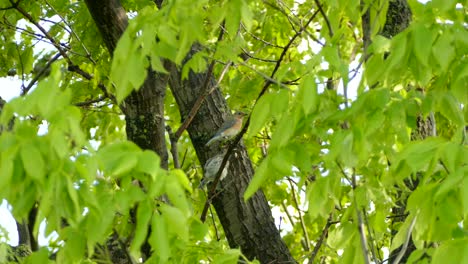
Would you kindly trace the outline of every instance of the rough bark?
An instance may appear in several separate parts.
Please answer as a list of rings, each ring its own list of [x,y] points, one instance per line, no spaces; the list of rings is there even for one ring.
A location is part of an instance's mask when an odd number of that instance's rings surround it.
[[[161,158],[160,164],[162,168],[168,169],[168,155],[165,137],[164,103],[167,81],[167,76],[156,72],[149,68],[147,73],[147,77],[141,87],[137,91],[133,91],[124,101],[120,106],[125,115],[126,125],[126,133],[129,140],[135,143],[141,148],[155,151]],[[98,28],[106,46],[112,56],[118,41],[127,27],[128,23],[127,15],[119,0],[110,0],[100,1],[86,0],[86,4]],[[113,237],[107,242],[107,246],[110,252],[113,263],[131,263],[127,253],[118,243],[118,236],[113,233]],[[142,245],[142,251],[144,259],[149,257],[151,253],[151,248],[147,242]],[[132,216],[134,220],[135,216],[133,211]]]
[[[244,255],[250,259],[256,258],[262,263],[288,263],[295,262],[275,226],[269,205],[262,191],[258,191],[248,201],[244,202],[243,195],[254,172],[244,145],[241,140],[235,152],[230,158],[230,164],[227,177],[220,184],[224,191],[213,198],[213,204],[222,225],[230,246],[234,248],[240,247]],[[211,136],[230,114],[226,103],[219,89],[215,89],[213,93],[207,97],[188,129],[189,135],[202,165],[208,158],[218,154],[221,150],[211,150],[204,145]],[[181,81],[179,69],[171,65],[171,77],[169,83],[173,94],[179,106],[182,118],[186,117],[197,98],[206,88],[210,89],[215,83],[213,76],[209,76],[205,73],[190,73],[188,80]],[[211,80],[208,87],[204,87],[205,80],[208,76]],[[194,46],[189,56],[193,55],[200,47]]]
[[[125,115],[126,121],[126,130],[128,139],[134,142],[143,149],[149,149],[155,151],[161,158],[161,166],[167,169],[168,160],[168,156],[165,138],[164,105],[167,77],[148,69],[148,75],[142,87],[137,91],[133,91],[124,101],[121,108]],[[122,35],[128,24],[128,20],[127,15],[119,0],[112,0],[98,1],[86,0],[86,4],[100,32],[108,51],[112,55],[119,39]]]

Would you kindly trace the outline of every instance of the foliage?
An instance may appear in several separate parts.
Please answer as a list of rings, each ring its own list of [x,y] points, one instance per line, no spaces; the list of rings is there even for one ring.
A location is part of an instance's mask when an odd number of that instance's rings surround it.
[[[95,250],[115,231],[135,259],[140,258],[140,247],[148,234],[147,226],[152,226],[149,241],[154,250],[151,261],[158,263],[197,263],[202,260],[218,263],[236,263],[242,253],[237,249],[229,249],[226,241],[217,241],[219,223],[201,223],[198,219],[206,195],[191,186],[197,186],[202,174],[192,147],[185,134],[179,141],[180,156],[187,150],[187,158],[181,170],[164,171],[158,167],[160,157],[125,140],[123,117],[117,104],[145,80],[147,66],[164,73],[161,57],[182,65],[191,46],[196,42],[206,48],[184,64],[183,77],[190,71],[202,72],[210,61],[235,63],[220,85],[232,109],[248,109],[252,112],[249,130],[244,138],[257,172],[245,194],[247,200],[259,187],[264,190],[273,208],[290,217],[282,233],[289,249],[300,263],[313,258],[329,263],[364,263],[359,227],[363,215],[368,249],[375,251],[373,258],[383,260],[385,253],[402,245],[410,231],[417,249],[411,256],[412,263],[439,263],[466,259],[468,203],[466,128],[468,96],[468,32],[466,28],[466,7],[454,1],[409,2],[413,13],[413,21],[409,28],[391,39],[377,35],[385,21],[386,1],[362,1],[371,10],[373,43],[363,54],[361,4],[357,1],[323,1],[324,18],[313,1],[166,1],[160,10],[150,1],[122,1],[132,18],[111,59],[102,42],[83,1],[20,1],[19,5],[34,21],[29,21],[6,0],[1,3],[0,77],[16,74],[23,84],[23,96],[11,99],[2,110],[0,124],[4,128],[14,120],[13,128],[3,130],[0,136],[0,199],[7,200],[16,219],[25,218],[32,207],[37,205],[40,213],[33,231],[38,233],[40,223],[46,222],[45,236],[57,232],[57,240],[26,258],[26,263],[41,263],[55,251],[58,263],[90,262],[94,254],[105,254]],[[46,26],[48,34],[63,46],[73,64],[93,76],[89,79],[67,68],[69,62],[63,57],[52,63],[51,70],[29,91],[25,88],[57,51],[42,37],[35,24],[38,20]],[[412,142],[411,133],[419,117],[435,116],[437,136]],[[408,197],[407,218],[400,226],[392,226],[392,210],[400,197]],[[172,97],[167,95],[165,111],[170,127],[180,127],[178,109]],[[409,178],[422,183],[412,192],[404,182]],[[349,99],[359,75],[363,73],[354,99]],[[265,81],[274,84],[257,100]],[[117,98],[115,103],[102,92],[105,87]],[[222,23],[226,31],[223,40],[216,39]],[[326,89],[329,81],[339,85],[340,89]],[[224,69],[219,62],[215,68],[216,76]],[[131,218],[131,210],[136,210],[136,219]],[[162,201],[165,194],[171,205]]]

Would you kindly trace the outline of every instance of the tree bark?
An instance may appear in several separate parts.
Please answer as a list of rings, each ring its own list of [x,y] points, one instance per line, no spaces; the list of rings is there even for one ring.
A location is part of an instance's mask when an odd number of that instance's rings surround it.
[[[167,169],[168,163],[168,156],[165,138],[164,105],[165,91],[166,93],[167,76],[157,73],[148,68],[148,75],[142,87],[137,91],[133,91],[124,101],[121,108],[125,115],[127,137],[141,148],[155,151],[161,157],[161,167]],[[127,15],[119,0],[106,0],[100,1],[86,0],[86,4],[100,32],[108,51],[112,56],[119,39],[122,35],[128,24],[128,20]]]
[[[167,76],[156,72],[148,68],[147,77],[141,87],[136,91],[132,91],[120,106],[125,116],[127,138],[136,144],[142,149],[147,149],[155,151],[160,157],[160,166],[166,170],[168,167],[168,155],[165,137],[164,103],[167,81]],[[106,46],[112,57],[118,41],[127,27],[128,23],[127,15],[119,0],[106,0],[100,1],[86,0],[86,4],[100,32]],[[113,263],[131,263],[127,253],[119,244],[117,234],[113,234],[107,243],[107,247],[110,252]],[[144,259],[148,259],[151,254],[151,248],[146,240],[141,249]],[[131,211],[132,219],[136,222],[135,210]]]
[[[226,190],[214,198],[213,203],[225,231],[226,236],[231,247],[240,247],[244,255],[250,259],[257,258],[263,263],[295,262],[275,226],[268,203],[263,193],[259,191],[247,202],[243,202],[243,194],[253,173],[253,168],[244,146],[241,142],[235,154],[231,156],[228,177],[223,181],[222,185]],[[155,91],[145,87],[146,81],[144,86],[125,100],[126,106],[123,110],[126,115],[127,125],[127,134],[129,138],[144,148],[151,145],[150,136],[141,133],[145,131],[164,131],[163,119],[155,118],[162,112],[151,112],[162,110],[157,102],[162,102],[164,93],[162,84]],[[229,110],[225,101],[218,88],[213,93],[209,95],[188,128],[189,134],[198,156],[202,164],[215,153],[204,146],[212,132],[221,125]],[[99,28],[107,47],[112,51],[125,28],[126,20],[123,15],[124,11],[117,0],[95,1],[87,0],[86,2],[91,13]],[[171,88],[180,110],[182,118],[186,117],[197,97],[203,89],[206,73],[196,74],[190,73],[188,81],[181,81],[179,69],[173,63],[165,62],[170,71],[170,82]],[[149,116],[161,122],[149,122],[155,126],[151,129],[143,128],[145,122],[132,118],[136,113],[136,117]],[[194,45],[191,56],[200,48]],[[158,147],[163,147],[166,153],[166,146],[161,143]],[[210,86],[215,85],[212,78]],[[150,97],[145,96],[144,92],[149,93]],[[142,103],[147,107],[141,107]]]
[[[254,172],[243,142],[241,141],[230,159],[227,178],[220,182],[223,191],[213,198],[213,204],[225,232],[229,245],[233,248],[240,247],[244,255],[250,259],[256,258],[262,263],[290,263],[295,262],[283,241],[273,219],[269,205],[262,191],[257,191],[248,201],[244,202],[243,195]],[[188,128],[189,134],[201,163],[204,164],[208,158],[220,153],[221,149],[211,150],[204,145],[210,137],[230,114],[226,102],[219,89],[215,89],[213,93],[208,96]],[[203,93],[204,89],[211,89],[216,83],[213,76],[207,76],[207,72],[196,74],[190,71],[188,80],[181,81],[180,71],[172,64],[170,70],[171,77],[169,83],[172,92],[179,106],[182,119],[186,118],[198,96]],[[189,57],[196,53],[200,48],[195,44],[190,53]],[[205,78],[210,78],[208,87],[204,87]]]

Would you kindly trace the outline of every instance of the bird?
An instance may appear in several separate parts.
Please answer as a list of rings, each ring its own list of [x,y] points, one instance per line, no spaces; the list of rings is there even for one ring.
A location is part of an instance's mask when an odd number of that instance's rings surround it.
[[[239,111],[234,114],[234,116],[228,118],[222,125],[210,140],[207,142],[205,146],[209,146],[216,142],[229,139],[233,137],[239,133],[242,127],[242,124],[243,118],[246,114],[242,112]]]
[[[225,155],[225,152],[222,153],[217,155],[211,158],[205,163],[204,168],[204,177],[200,183],[199,188],[199,189],[203,189],[206,184],[215,180],[216,175],[222,163],[222,161]],[[229,162],[228,160],[225,166],[226,167],[224,167],[220,177],[220,181],[222,180],[226,177],[228,170]]]

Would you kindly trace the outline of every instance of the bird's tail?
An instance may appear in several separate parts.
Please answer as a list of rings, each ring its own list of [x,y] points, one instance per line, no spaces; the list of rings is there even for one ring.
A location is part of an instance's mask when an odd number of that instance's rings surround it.
[[[214,137],[208,141],[205,145],[206,146],[210,146],[211,145],[219,139],[219,137]]]

